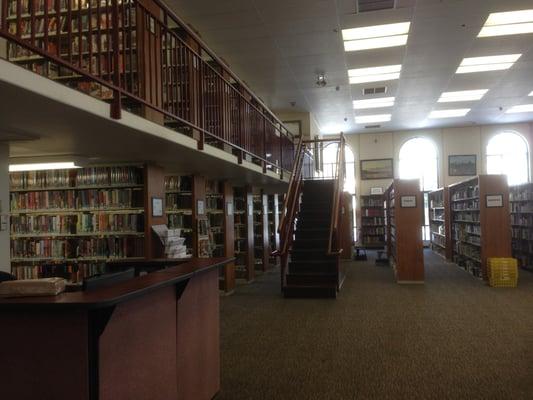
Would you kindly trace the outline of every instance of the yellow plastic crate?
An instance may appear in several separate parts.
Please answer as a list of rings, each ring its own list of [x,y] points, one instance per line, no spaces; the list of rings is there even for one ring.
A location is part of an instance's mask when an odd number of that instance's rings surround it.
[[[487,269],[489,280],[489,285],[492,287],[516,287],[518,280],[518,263],[516,259],[512,258],[489,258],[487,262]]]

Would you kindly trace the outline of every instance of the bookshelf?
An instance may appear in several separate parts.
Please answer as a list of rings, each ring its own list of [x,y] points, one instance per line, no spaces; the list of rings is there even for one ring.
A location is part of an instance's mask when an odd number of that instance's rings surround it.
[[[424,283],[424,268],[422,234],[421,230],[423,223],[423,197],[420,188],[419,180],[405,180],[395,179],[384,195],[385,207],[387,250],[388,255],[394,268],[397,283]]]
[[[453,261],[474,276],[486,280],[487,276],[486,264],[489,257],[511,257],[511,232],[509,216],[509,190],[506,176],[500,175],[480,175],[473,178],[450,186],[451,230],[451,235],[453,255]]]
[[[383,195],[363,195],[361,198],[361,242],[363,247],[380,249],[385,246],[385,228]]]
[[[254,194],[253,199],[253,211],[254,241],[253,239],[254,247],[254,263],[258,269],[264,272],[270,268],[269,259],[270,259],[269,248],[268,216],[268,198],[266,194],[260,193],[262,194]]]
[[[429,202],[430,244],[431,250],[448,260],[452,260],[451,226],[449,189],[446,187],[435,190],[429,193]]]
[[[193,204],[192,181],[192,176],[188,175],[173,175],[165,177],[165,203],[167,219],[167,226],[171,229],[181,229],[181,236],[185,238],[185,245],[187,249],[187,255],[193,255],[193,225],[192,210]]]
[[[255,276],[254,241],[254,221],[252,188],[248,186],[243,187],[234,187],[234,202],[235,206],[234,219],[234,225],[235,253],[236,261],[235,269],[236,279],[243,280],[247,282],[253,281]]]
[[[511,221],[512,243],[512,249],[513,257],[518,260],[521,267],[533,272],[533,183],[528,183],[510,187],[510,207]]]
[[[107,81],[111,81],[116,68],[113,50],[114,31],[112,14],[113,6],[110,0],[50,0],[22,1],[20,10],[17,10],[17,1],[13,0],[8,2],[6,22],[9,32],[51,53],[83,70],[90,72]],[[145,26],[138,21],[141,14],[138,10],[139,5],[129,0],[118,0],[118,50],[118,67],[124,87],[138,95],[138,83],[137,70],[138,58],[142,56],[137,45],[139,26]],[[8,48],[8,59],[30,70],[52,79],[64,81],[71,86],[104,100],[110,100],[113,95],[111,90],[96,83],[85,81],[82,76],[70,69],[47,60],[18,45],[9,43]]]
[[[277,194],[268,195],[268,223],[269,245],[268,252],[269,250],[269,265],[273,266],[277,266],[278,262],[278,258],[271,255],[274,251],[279,249],[280,242],[278,230],[280,217],[280,210],[279,199]]]
[[[145,199],[147,167],[129,166],[103,166],[76,169],[18,172],[10,173],[11,249],[12,273],[20,279],[37,278],[51,276],[61,276],[72,282],[78,282],[87,277],[105,272],[105,263],[109,261],[143,259],[149,250],[145,239],[146,233],[151,228],[145,216]]]
[[[215,180],[206,180],[206,212],[209,223],[209,234],[211,242],[212,252],[212,257],[222,257],[224,254],[224,196],[221,183]]]

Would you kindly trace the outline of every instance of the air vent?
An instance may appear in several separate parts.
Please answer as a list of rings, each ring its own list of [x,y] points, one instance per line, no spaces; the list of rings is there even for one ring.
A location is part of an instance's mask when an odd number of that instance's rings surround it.
[[[369,12],[390,9],[394,9],[395,7],[396,0],[357,0],[356,3],[357,10],[355,11],[358,13]]]
[[[386,94],[387,89],[386,85],[382,87],[366,88],[363,89],[363,95],[384,94],[385,92]]]
[[[378,124],[375,125],[367,125],[366,124],[365,129],[370,129],[379,128],[382,126]]]

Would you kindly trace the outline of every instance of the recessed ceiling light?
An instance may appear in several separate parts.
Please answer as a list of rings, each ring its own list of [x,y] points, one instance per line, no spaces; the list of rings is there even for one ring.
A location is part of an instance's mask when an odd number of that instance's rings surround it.
[[[509,69],[521,56],[521,54],[508,54],[510,55],[488,56],[480,57],[464,58],[457,70],[456,73],[466,73],[490,71]]]
[[[450,109],[446,110],[435,110],[430,113],[429,118],[433,118],[434,119],[439,118],[443,118],[460,117],[464,116],[471,110],[469,109]]]
[[[377,98],[361,100],[354,100],[353,105],[354,109],[382,108],[393,106],[395,101],[395,97],[386,97],[382,98]]]
[[[353,69],[348,70],[349,79],[351,84],[392,80],[399,79],[402,66],[400,65],[388,65],[390,66],[385,66],[365,68]]]
[[[533,104],[523,104],[525,105],[520,105],[514,106],[507,110],[506,113],[518,113],[533,112]]]
[[[383,37],[375,38],[359,40],[347,41],[344,42],[344,48],[346,52],[355,51],[359,51],[363,50],[384,48],[402,46],[407,43],[408,35],[397,35],[399,36]]]
[[[27,171],[48,170],[57,169],[61,169],[82,168],[78,166],[73,162],[57,162],[55,163],[42,163],[20,164],[13,164],[9,165],[9,172]]]
[[[530,92],[528,96],[533,96],[533,90],[531,93]]]
[[[370,123],[383,122],[387,122],[391,120],[391,114],[377,114],[375,115],[357,116],[356,115],[355,120],[357,124]]]
[[[526,10],[522,10],[506,12],[491,13],[487,19],[478,36],[479,37],[485,37],[509,35],[531,33],[533,32],[533,9]]]
[[[396,23],[347,29],[343,29],[342,34],[344,42],[345,51],[356,51],[370,49],[392,47],[401,46],[406,44],[408,37],[407,33],[409,32],[410,22]]]
[[[441,103],[446,102],[451,102],[470,101],[479,100],[487,93],[488,89],[480,89],[478,90],[469,90],[463,91],[443,92],[440,97],[438,101]]]

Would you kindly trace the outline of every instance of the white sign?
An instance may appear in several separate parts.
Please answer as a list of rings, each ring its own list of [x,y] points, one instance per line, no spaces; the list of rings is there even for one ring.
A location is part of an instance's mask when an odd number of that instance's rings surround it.
[[[383,188],[381,187],[372,187],[370,190],[370,194],[373,195],[379,195],[383,194]]]
[[[401,207],[404,208],[415,208],[417,207],[416,202],[416,196],[401,196]]]
[[[229,216],[233,215],[233,203],[231,202],[227,202],[226,205],[227,215]]]
[[[488,208],[503,207],[503,196],[502,194],[498,194],[496,195],[486,195],[486,207]]]
[[[153,197],[152,200],[152,216],[155,217],[159,217],[163,216],[163,202],[162,198]]]
[[[204,215],[205,211],[204,205],[204,201],[202,200],[198,200],[197,203],[197,215]]]

